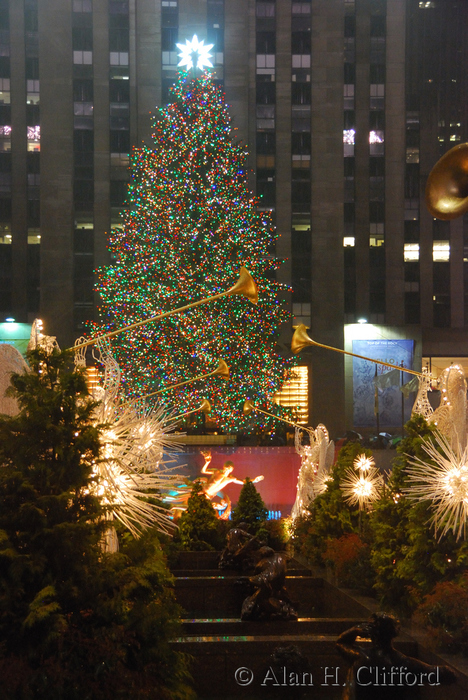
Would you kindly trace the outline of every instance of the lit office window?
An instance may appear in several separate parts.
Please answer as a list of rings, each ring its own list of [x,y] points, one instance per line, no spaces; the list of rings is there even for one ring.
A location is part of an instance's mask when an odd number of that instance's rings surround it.
[[[404,262],[415,262],[419,260],[419,255],[420,247],[418,243],[404,243]]]
[[[293,419],[300,424],[307,425],[309,418],[308,393],[308,366],[298,366],[293,369],[291,378],[284,383],[280,391],[274,393],[273,400],[279,405],[293,409],[295,414]]]
[[[433,241],[433,262],[448,262],[450,259],[450,241],[439,241]]]

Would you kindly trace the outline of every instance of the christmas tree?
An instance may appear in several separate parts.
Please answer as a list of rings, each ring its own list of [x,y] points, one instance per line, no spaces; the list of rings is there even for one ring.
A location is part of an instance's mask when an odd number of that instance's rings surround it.
[[[247,477],[241,490],[237,505],[232,515],[232,519],[235,524],[246,523],[251,527],[252,531],[257,532],[260,527],[265,523],[268,513],[262,498],[258,492],[253,481]]]
[[[286,288],[274,280],[274,272],[280,264],[273,256],[275,236],[269,213],[258,211],[258,201],[249,193],[246,149],[234,140],[228,109],[222,92],[206,72],[196,79],[183,72],[172,89],[171,104],[157,112],[153,125],[153,146],[136,149],[132,158],[132,178],[122,227],[114,230],[109,241],[114,264],[99,270],[100,323],[93,329],[94,333],[117,329],[149,317],[225,291],[236,282],[242,265],[249,270],[259,287],[259,303],[255,306],[242,296],[230,296],[115,336],[112,341],[115,355],[123,371],[128,395],[146,395],[214,370],[220,357],[231,367],[229,380],[214,376],[162,394],[162,400],[169,406],[177,406],[177,413],[196,408],[204,397],[211,401],[213,418],[224,430],[243,429],[252,421],[241,413],[245,398],[252,398],[258,406],[283,416],[281,408],[272,403],[272,397],[285,380],[292,362],[279,354],[277,346],[279,327],[290,315],[282,308],[280,295]]]

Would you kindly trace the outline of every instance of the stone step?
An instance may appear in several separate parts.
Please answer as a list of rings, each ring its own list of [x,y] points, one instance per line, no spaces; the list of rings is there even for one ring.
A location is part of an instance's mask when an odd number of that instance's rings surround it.
[[[284,621],[280,620],[266,621],[243,621],[239,618],[187,618],[182,620],[184,633],[184,637],[199,636],[230,636],[251,635],[258,636],[279,635],[283,637],[291,635],[314,635],[321,634],[338,636],[344,631],[362,622],[362,617],[356,618],[323,618],[308,617],[300,618],[296,621]]]
[[[291,634],[285,639],[279,629],[269,634],[187,636],[176,639],[172,644],[175,649],[192,655],[195,659],[191,669],[198,697],[204,700],[228,700],[239,697],[251,700],[268,697],[270,693],[277,692],[279,687],[297,689],[303,686],[307,698],[323,698],[329,700],[341,698],[349,664],[336,652],[336,634]],[[291,645],[296,646],[307,660],[307,672],[296,676],[293,669],[275,667],[271,658],[276,649]],[[402,653],[417,656],[417,643],[403,635],[395,645]]]
[[[176,575],[178,570],[218,570],[218,563],[221,552],[213,551],[180,551],[170,566],[171,571]],[[304,566],[289,556],[285,552],[281,552],[288,562],[288,568],[297,568],[304,569]]]
[[[251,592],[247,578],[224,577],[216,576],[209,577],[199,576],[175,577],[175,592],[177,601],[191,618],[239,618],[243,601]],[[286,583],[286,588],[289,596],[296,608],[300,617],[360,617],[367,620],[369,612],[365,607],[321,578],[310,576],[288,576]]]
[[[211,577],[217,576],[222,577],[232,577],[237,578],[246,575],[242,572],[235,570],[212,568],[214,569],[172,569],[173,576],[182,577],[200,576]],[[302,567],[288,567],[287,572],[287,576],[310,576],[311,574],[310,570]],[[247,575],[251,575],[248,571]]]

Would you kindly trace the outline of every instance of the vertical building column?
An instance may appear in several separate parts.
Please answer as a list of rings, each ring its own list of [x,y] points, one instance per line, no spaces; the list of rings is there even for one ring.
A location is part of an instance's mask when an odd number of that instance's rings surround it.
[[[405,19],[406,8],[404,0],[395,0],[391,3],[387,3],[386,67],[385,160],[385,244],[386,266],[386,323],[390,325],[403,325],[405,321],[404,314],[404,181],[405,147]]]
[[[237,130],[236,137],[248,146],[250,157],[250,167],[253,168],[255,163],[255,69],[255,0],[237,0],[233,2],[225,1],[225,26],[230,29],[225,33],[224,66],[224,85],[226,93],[226,98],[233,121],[233,125]]]
[[[137,107],[137,139],[135,143],[139,146],[142,140],[146,142],[152,131],[151,124],[152,117],[155,113],[156,106],[161,104],[161,14],[160,3],[153,0],[138,0],[135,4],[135,24],[137,40],[134,56],[130,56],[130,62],[134,61],[136,68],[135,80]]]
[[[368,0],[356,0],[356,71],[355,94],[355,121],[356,125],[355,148],[355,220],[356,274],[356,311],[357,317],[368,318],[369,310],[369,253],[370,231],[369,202],[369,137],[370,125],[369,120],[370,98],[370,15],[368,5]]]
[[[107,4],[99,5],[95,2],[93,16],[93,36],[99,37],[99,41],[94,41],[93,53],[94,75],[94,193],[94,269],[109,262],[106,234],[110,231],[110,186],[109,119],[109,17]]]
[[[451,221],[450,230],[450,284],[451,306],[451,328],[464,328],[464,298],[463,249],[463,216]]]
[[[291,252],[291,102],[291,8],[289,3],[281,3],[276,4],[276,113],[275,117],[276,139],[276,153],[275,157],[276,179],[276,225],[278,237],[276,248],[276,254],[278,258],[285,261],[276,272],[277,281],[289,285],[292,277]],[[283,342],[288,342],[291,334],[290,326],[282,328],[284,335]],[[290,307],[290,293],[285,303]]]
[[[344,300],[343,239],[344,232],[343,211],[343,41],[344,4],[342,0],[318,0],[312,3],[311,102],[311,172],[312,292],[311,319],[312,337],[319,342],[343,349]],[[314,348],[312,359],[312,399],[311,426],[323,421],[333,436],[339,434],[344,428],[344,374],[343,355],[333,352]]]
[[[60,346],[67,347],[74,341],[73,318],[73,126],[71,3],[60,0],[49,0],[45,3],[39,2],[39,55],[41,103],[50,107],[41,111],[41,191],[40,195],[41,223],[41,314],[44,320],[46,333],[57,336]]]
[[[11,176],[12,217],[11,222],[12,246],[12,310],[14,318],[19,322],[28,322],[27,305],[27,285],[25,281],[25,272],[27,270],[28,240],[27,211],[27,145],[25,55],[24,18],[24,8],[22,3],[10,3],[10,44],[11,120],[12,127],[11,142],[12,171]]]

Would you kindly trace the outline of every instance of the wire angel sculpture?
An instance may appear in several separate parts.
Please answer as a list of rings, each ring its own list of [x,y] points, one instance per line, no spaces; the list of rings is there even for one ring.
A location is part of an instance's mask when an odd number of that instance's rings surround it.
[[[119,366],[106,343],[98,341],[93,352],[94,359],[104,367],[103,384],[92,389],[93,398],[99,401],[94,417],[96,424],[104,425],[102,436],[102,458],[94,465],[97,478],[96,492],[103,504],[109,507],[109,520],[117,519],[137,538],[144,530],[153,526],[165,533],[171,533],[175,526],[167,509],[159,503],[162,494],[175,490],[183,477],[173,473],[173,468],[167,465],[172,462],[165,459],[165,454],[179,449],[176,435],[170,433],[176,423],[160,408],[149,408],[143,399],[121,400],[120,394],[121,372]],[[103,547],[107,551],[115,551],[116,538],[111,523]],[[75,361],[78,366],[84,366],[84,355],[77,352]]]
[[[438,384],[441,394],[441,401],[439,407],[433,411],[428,399],[427,395],[431,382],[430,377],[424,370],[420,380],[420,385],[412,413],[423,415],[427,422],[435,426],[439,432],[448,439],[454,450],[463,451],[467,443],[467,403],[466,396],[467,386],[463,368],[458,365],[451,365],[442,372],[438,379]]]
[[[299,472],[296,499],[291,512],[292,520],[307,514],[307,507],[315,498],[326,490],[327,482],[330,478],[330,469],[334,461],[334,442],[330,441],[327,428],[320,423],[315,430],[311,428],[295,429],[295,445],[296,451],[301,457],[301,466]],[[309,445],[303,445],[302,440],[302,429],[309,434]]]

